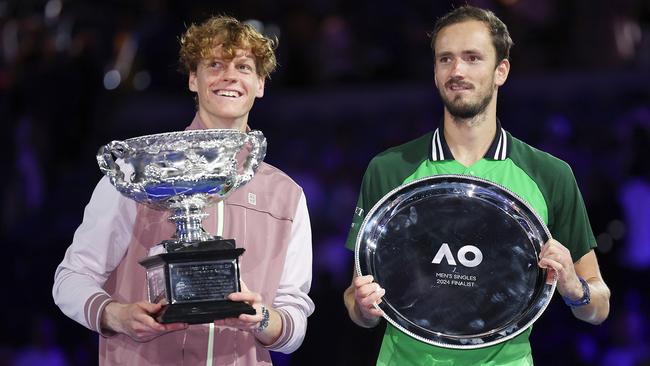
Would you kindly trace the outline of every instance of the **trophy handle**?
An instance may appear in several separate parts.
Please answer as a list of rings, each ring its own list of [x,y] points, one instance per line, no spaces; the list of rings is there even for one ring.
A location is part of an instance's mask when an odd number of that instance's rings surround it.
[[[125,141],[113,141],[101,147],[100,148],[96,157],[101,171],[108,177],[113,185],[122,193],[131,197],[133,192],[140,191],[136,186],[124,180],[124,175],[119,166],[115,161],[115,158],[122,158],[135,152]]]
[[[238,174],[233,185],[233,190],[247,183],[253,177],[258,166],[265,156],[267,144],[266,140],[261,131],[252,131],[246,134],[245,144],[250,144],[252,148],[243,165],[243,174]]]

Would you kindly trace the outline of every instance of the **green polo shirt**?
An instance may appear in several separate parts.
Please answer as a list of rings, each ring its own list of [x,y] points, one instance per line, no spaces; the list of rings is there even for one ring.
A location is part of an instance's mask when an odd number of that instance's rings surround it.
[[[534,148],[515,138],[505,131],[497,120],[497,131],[490,147],[484,157],[469,167],[464,166],[455,160],[445,140],[442,127],[419,138],[381,153],[372,159],[364,175],[360,193],[346,247],[354,251],[358,232],[367,212],[386,194],[396,187],[422,177],[447,174],[460,174],[483,178],[506,187],[528,202],[547,225],[553,237],[569,249],[575,262],[595,247],[596,243],[588,218],[583,200],[570,167],[561,160]],[[478,349],[460,350],[437,347],[414,339],[388,323],[377,364],[402,366],[417,365],[464,365],[533,365],[529,341],[530,328],[511,340],[489,347]]]

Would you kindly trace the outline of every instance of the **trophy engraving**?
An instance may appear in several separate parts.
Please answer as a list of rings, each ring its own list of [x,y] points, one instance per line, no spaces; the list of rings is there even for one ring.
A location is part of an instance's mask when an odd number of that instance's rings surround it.
[[[235,190],[250,181],[266,153],[266,140],[260,131],[245,133],[236,130],[212,129],[175,132],[143,136],[109,143],[99,149],[97,159],[100,169],[120,193],[129,198],[155,209],[172,211],[169,219],[175,223],[176,229],[173,237],[158,244],[150,253],[157,253],[139,261],[146,269],[147,296],[150,302],[166,301],[167,305],[157,317],[160,323],[183,322],[192,324],[212,322],[217,319],[237,316],[242,313],[255,314],[255,310],[246,303],[229,301],[227,297],[230,293],[240,291],[239,272],[239,258],[246,250],[236,247],[234,240],[211,235],[202,228],[202,220],[209,215],[203,211],[207,206],[224,199]]]

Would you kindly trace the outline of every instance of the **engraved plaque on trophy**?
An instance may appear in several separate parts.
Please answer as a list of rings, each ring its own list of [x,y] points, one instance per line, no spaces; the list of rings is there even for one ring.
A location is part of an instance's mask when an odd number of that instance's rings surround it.
[[[236,317],[242,313],[255,314],[255,310],[248,303],[231,301],[226,298],[231,293],[240,291],[239,258],[246,250],[237,247],[234,240],[210,235],[202,227],[202,221],[207,215],[204,211],[205,207],[225,198],[252,178],[266,151],[266,140],[260,131],[245,133],[235,130],[213,129],[176,132],[150,135],[119,141],[114,141],[100,148],[97,157],[100,168],[119,192],[129,198],[158,210],[168,210],[172,213],[169,219],[176,224],[176,232],[173,237],[158,244],[156,254],[139,261],[145,267],[148,301],[155,303],[163,301],[166,305],[156,319],[162,323],[183,322],[192,324],[212,322],[217,319]]]

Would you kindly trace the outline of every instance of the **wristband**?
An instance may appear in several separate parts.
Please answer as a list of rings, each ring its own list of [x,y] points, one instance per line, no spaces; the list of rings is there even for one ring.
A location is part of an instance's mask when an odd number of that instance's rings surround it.
[[[258,326],[254,331],[255,333],[259,333],[265,330],[269,325],[269,321],[270,315],[269,311],[266,307],[262,305],[261,308],[261,312],[263,317]]]
[[[578,278],[582,286],[583,292],[583,296],[576,300],[572,300],[566,297],[562,296],[563,300],[564,300],[565,304],[573,308],[586,305],[590,303],[590,290],[587,281],[580,277]]]

